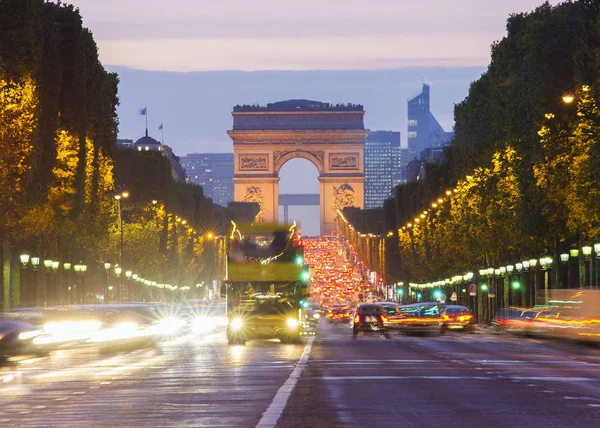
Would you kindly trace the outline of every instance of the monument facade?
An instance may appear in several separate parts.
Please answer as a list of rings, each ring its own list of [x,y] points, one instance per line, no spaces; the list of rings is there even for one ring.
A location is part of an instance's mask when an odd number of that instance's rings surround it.
[[[233,141],[234,155],[234,201],[258,202],[260,206],[259,221],[278,222],[278,199],[279,171],[286,162],[295,158],[304,158],[313,163],[319,172],[320,192],[320,232],[323,236],[335,230],[336,210],[349,206],[363,208],[364,194],[364,140],[369,131],[364,128],[364,110],[362,106],[351,104],[332,104],[306,100],[289,100],[261,106],[236,106],[233,110],[233,129],[227,132]]]

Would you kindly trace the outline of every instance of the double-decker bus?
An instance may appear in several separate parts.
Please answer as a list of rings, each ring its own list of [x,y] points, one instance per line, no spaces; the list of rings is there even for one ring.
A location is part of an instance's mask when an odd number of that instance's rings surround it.
[[[248,340],[256,338],[278,338],[283,343],[297,343],[302,335],[311,333],[304,331],[302,321],[302,307],[308,296],[309,273],[304,261],[303,248],[295,223],[291,225],[262,223],[238,224],[233,222],[228,238],[226,292],[227,290],[227,313],[228,317],[227,338],[229,344],[243,344]]]

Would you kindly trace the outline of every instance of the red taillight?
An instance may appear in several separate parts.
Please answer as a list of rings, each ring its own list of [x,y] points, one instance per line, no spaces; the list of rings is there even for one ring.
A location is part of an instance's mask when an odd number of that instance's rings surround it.
[[[444,321],[451,321],[452,319],[449,315],[445,314],[443,314],[442,317]]]
[[[388,318],[382,315],[381,318],[381,322],[384,323],[388,322]]]
[[[360,323],[360,316],[358,315],[357,314],[354,318],[354,323],[356,324]]]

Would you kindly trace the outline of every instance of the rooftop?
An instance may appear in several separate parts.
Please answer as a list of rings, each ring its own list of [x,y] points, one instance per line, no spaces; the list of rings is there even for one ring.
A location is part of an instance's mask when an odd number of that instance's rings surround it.
[[[272,112],[309,111],[363,111],[363,106],[359,104],[354,104],[350,103],[344,104],[335,104],[325,103],[318,101],[302,99],[293,99],[289,100],[266,104],[268,106],[261,106],[257,104],[253,105],[235,105],[232,112]]]

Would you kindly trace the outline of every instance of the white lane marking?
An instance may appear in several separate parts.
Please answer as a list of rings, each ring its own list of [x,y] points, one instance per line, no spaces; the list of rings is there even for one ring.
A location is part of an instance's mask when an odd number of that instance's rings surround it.
[[[36,405],[38,406],[33,406],[32,409],[44,409],[47,407],[44,405]]]
[[[596,408],[600,408],[600,404],[588,404],[588,406]]]
[[[414,379],[433,380],[498,380],[494,377],[474,376],[323,376],[317,378],[320,379],[329,381],[344,380],[410,380]]]
[[[412,364],[433,363],[438,361],[436,360],[377,360],[355,361],[334,361],[324,362],[318,361],[316,362],[311,360],[311,364],[315,364],[334,365],[374,365],[383,364],[387,365],[392,364]]]
[[[267,409],[258,423],[256,427],[259,428],[275,427],[282,413],[293,390],[301,375],[308,360],[314,337],[310,337],[307,342],[302,355],[293,371],[285,382],[280,388]]]
[[[555,391],[549,390],[543,390],[544,393],[555,393]]]
[[[69,399],[71,397],[60,397],[62,398],[57,398],[53,400],[55,401],[64,401]]]
[[[563,399],[570,400],[576,400],[580,399],[578,397],[564,396]]]
[[[596,378],[582,377],[555,377],[551,376],[545,377],[528,377],[514,376],[510,376],[509,379],[516,380],[542,381],[561,382],[600,382],[600,377]]]

